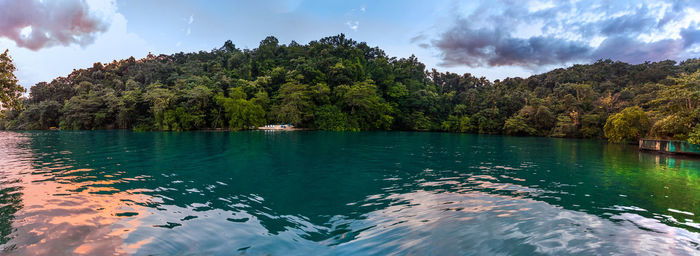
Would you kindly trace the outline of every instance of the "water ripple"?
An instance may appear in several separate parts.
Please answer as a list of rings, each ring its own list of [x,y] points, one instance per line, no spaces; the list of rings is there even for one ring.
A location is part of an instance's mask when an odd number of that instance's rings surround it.
[[[245,132],[137,133],[122,131],[88,131],[84,132],[0,132],[0,246],[4,253],[22,255],[120,255],[179,254],[226,255],[235,254],[312,255],[440,255],[547,254],[556,255],[653,254],[691,255],[700,253],[700,203],[700,163],[695,160],[637,153],[634,148],[591,141],[425,133],[328,133],[324,132],[270,133]]]

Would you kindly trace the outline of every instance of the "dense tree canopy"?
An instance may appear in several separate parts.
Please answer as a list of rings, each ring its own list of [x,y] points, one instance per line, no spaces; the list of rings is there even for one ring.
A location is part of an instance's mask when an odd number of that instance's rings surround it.
[[[239,49],[229,40],[221,48],[193,53],[178,53],[171,55],[151,55],[139,60],[131,58],[106,64],[96,63],[91,68],[76,70],[67,76],[36,84],[25,101],[26,110],[13,108],[6,111],[7,117],[0,121],[0,129],[45,129],[55,126],[65,129],[127,129],[176,131],[218,128],[236,130],[249,129],[269,123],[290,123],[300,127],[344,131],[375,130],[409,130],[590,138],[606,137],[613,141],[623,141],[642,136],[662,138],[689,139],[698,137],[700,114],[700,59],[691,59],[677,64],[672,60],[634,65],[602,59],[590,65],[576,65],[525,78],[509,78],[492,82],[482,77],[429,70],[413,56],[406,58],[389,57],[381,49],[348,39],[342,34],[301,45],[295,42],[285,45],[273,37],[265,38],[255,50]],[[17,91],[14,69],[6,53],[2,57],[2,87],[9,85]],[[632,119],[646,116],[643,124]]]

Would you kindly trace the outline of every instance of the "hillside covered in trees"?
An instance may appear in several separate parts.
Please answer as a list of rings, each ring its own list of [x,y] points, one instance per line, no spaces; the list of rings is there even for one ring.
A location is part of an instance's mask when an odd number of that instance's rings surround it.
[[[607,138],[615,142],[631,140],[642,136],[686,140],[697,143],[700,136],[700,110],[697,106],[700,100],[700,59],[692,59],[679,63],[671,60],[637,65],[603,60],[587,65],[577,65],[529,77],[490,81],[484,78],[426,69],[414,56],[399,59],[387,56],[381,49],[351,40],[341,34],[302,45],[295,42],[285,45],[273,37],[265,38],[255,50],[241,50],[228,40],[221,48],[206,52],[151,55],[139,60],[131,58],[106,64],[96,63],[91,68],[75,70],[67,76],[36,84],[22,104],[5,109],[0,124],[1,129],[47,129],[54,126],[63,129],[121,129],[179,131],[218,128],[236,130],[250,129],[270,123],[290,123],[296,126],[337,131],[392,130],[441,131],[476,133],[587,138]]]

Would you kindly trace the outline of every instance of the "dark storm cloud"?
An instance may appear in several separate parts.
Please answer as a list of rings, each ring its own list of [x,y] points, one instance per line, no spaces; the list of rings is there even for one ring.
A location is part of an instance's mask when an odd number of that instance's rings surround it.
[[[86,45],[92,43],[97,33],[106,31],[107,25],[103,21],[90,15],[86,2],[82,0],[0,0],[0,37],[6,37],[16,42],[18,46],[35,50],[56,45],[68,45],[73,44]],[[31,33],[22,34],[22,30],[31,26]]]
[[[466,65],[474,67],[479,66],[502,66],[506,65],[519,66],[534,66],[565,62],[571,60],[582,59],[589,55],[591,50],[586,46],[578,43],[550,37],[533,37],[526,39],[512,37],[506,32],[496,29],[469,29],[467,25],[463,25],[450,30],[442,35],[440,39],[433,42],[433,45],[442,50],[444,66]]]
[[[439,50],[443,66],[457,66],[464,65],[472,67],[493,66],[518,66],[534,68],[542,65],[561,64],[572,62],[590,61],[607,58],[634,63],[694,57],[688,52],[689,48],[700,41],[700,31],[697,23],[681,29],[680,38],[655,38],[649,42],[643,41],[639,35],[661,34],[675,26],[688,17],[687,9],[700,7],[689,1],[676,1],[664,9],[657,3],[653,2],[642,3],[622,1],[604,1],[586,0],[573,3],[555,1],[558,5],[538,10],[530,10],[527,4],[504,0],[497,3],[487,2],[479,6],[466,16],[457,15],[453,24],[435,39],[430,41],[430,45]],[[603,40],[598,46],[591,46],[591,40]],[[518,32],[524,32],[533,35],[528,37],[518,36]],[[419,37],[411,43],[422,43]]]

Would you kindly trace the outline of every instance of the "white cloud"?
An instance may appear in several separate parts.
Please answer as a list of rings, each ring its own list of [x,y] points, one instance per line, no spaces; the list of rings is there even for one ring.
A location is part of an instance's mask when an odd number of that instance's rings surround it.
[[[537,1],[533,1],[529,3],[529,10],[530,12],[534,12],[549,9],[556,6],[555,5],[552,1],[545,2]]]
[[[359,27],[359,21],[347,21],[346,24],[348,27],[349,28],[354,31],[358,31],[357,30]]]
[[[186,34],[188,37],[191,33],[191,31],[192,25],[194,21],[193,15],[190,15],[189,19],[186,20],[188,25],[187,24]]]
[[[33,31],[32,26],[26,26],[20,30],[20,36],[24,38],[26,38],[30,36],[32,32]]]

